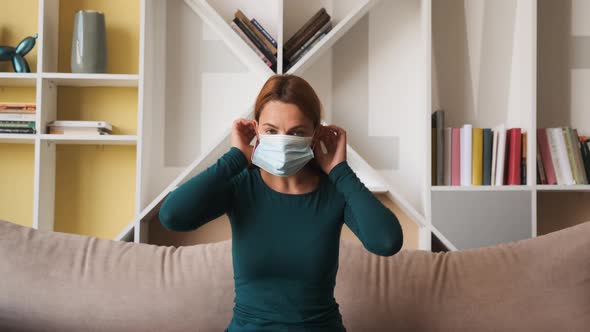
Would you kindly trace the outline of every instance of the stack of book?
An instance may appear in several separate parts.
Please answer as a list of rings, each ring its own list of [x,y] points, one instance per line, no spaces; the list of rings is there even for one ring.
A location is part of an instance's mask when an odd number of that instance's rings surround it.
[[[5,104],[0,104],[0,133],[23,134],[32,134],[36,133],[35,125],[36,121],[36,104],[7,103]]]
[[[555,184],[562,185],[587,184],[590,177],[590,140],[585,136],[579,136],[577,129],[573,129],[569,127],[560,127],[556,128],[537,128],[537,184]]]
[[[268,66],[276,73],[277,68],[277,44],[273,37],[268,33],[256,19],[249,19],[239,8],[235,13],[233,21],[229,23],[232,28]]]
[[[499,186],[504,185],[517,185],[526,184],[526,151],[527,133],[521,128],[511,128],[507,129],[502,125],[492,128],[475,128],[470,124],[465,124],[459,128],[444,128],[444,110],[438,110],[432,114],[432,185],[460,186],[483,185]]]
[[[332,28],[331,16],[326,12],[325,8],[322,8],[312,16],[283,46],[283,58],[284,70],[285,72],[297,62],[325,36]]]
[[[70,121],[56,120],[48,123],[47,128],[47,134],[82,135],[110,135],[112,132],[112,125],[105,121]]]

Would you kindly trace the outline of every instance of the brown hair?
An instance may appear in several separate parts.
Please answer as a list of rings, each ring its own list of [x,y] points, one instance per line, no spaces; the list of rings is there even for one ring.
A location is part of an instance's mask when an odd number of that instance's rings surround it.
[[[254,112],[255,121],[259,121],[260,115],[263,108],[267,102],[276,100],[282,102],[296,105],[304,114],[308,118],[313,122],[314,128],[318,127],[320,123],[322,111],[322,106],[320,100],[314,90],[308,82],[302,78],[298,76],[290,74],[275,74],[266,81],[258,95],[255,103]]]
[[[304,79],[298,76],[290,74],[274,74],[264,84],[256,99],[254,110],[254,118],[258,123],[263,107],[270,101],[279,101],[296,105],[303,114],[312,121],[315,130],[320,125],[322,110],[322,105],[319,98],[310,84]],[[314,157],[307,165],[321,172],[323,171]],[[254,164],[250,167],[257,167]]]

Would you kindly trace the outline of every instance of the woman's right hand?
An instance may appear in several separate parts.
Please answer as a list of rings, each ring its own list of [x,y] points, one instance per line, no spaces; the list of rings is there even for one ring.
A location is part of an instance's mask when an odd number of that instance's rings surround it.
[[[232,127],[231,136],[231,145],[241,150],[244,155],[247,159],[249,164],[251,164],[251,160],[254,148],[250,143],[256,135],[256,121],[242,118],[234,120]]]

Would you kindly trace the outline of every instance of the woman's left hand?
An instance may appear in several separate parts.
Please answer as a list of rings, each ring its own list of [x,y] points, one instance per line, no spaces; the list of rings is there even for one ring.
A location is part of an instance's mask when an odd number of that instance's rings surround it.
[[[346,147],[347,143],[346,136],[346,131],[338,126],[332,125],[325,126],[320,124],[318,128],[318,131],[314,137],[313,146],[314,155],[323,171],[328,175],[333,168],[333,167],[346,160]],[[325,154],[321,147],[320,141],[323,142],[328,152]]]

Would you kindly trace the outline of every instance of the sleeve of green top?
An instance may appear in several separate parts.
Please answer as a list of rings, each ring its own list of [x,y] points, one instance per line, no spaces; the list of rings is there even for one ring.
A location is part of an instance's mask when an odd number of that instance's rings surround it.
[[[230,208],[233,194],[233,181],[240,172],[248,165],[248,161],[244,154],[237,147],[232,147],[213,164],[171,192],[164,201],[159,212],[159,218],[162,225],[169,230],[176,231],[191,231],[224,214]]]
[[[348,164],[346,160],[336,165],[329,173],[329,177],[336,187],[339,192],[343,195],[345,200],[344,221],[347,225],[359,239],[367,250],[375,254],[383,256],[391,256],[398,252],[401,248],[403,244],[403,232],[399,221],[393,212],[380,202],[374,195],[360,180]]]

